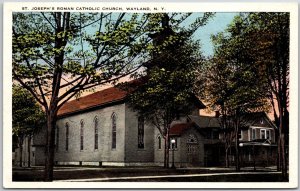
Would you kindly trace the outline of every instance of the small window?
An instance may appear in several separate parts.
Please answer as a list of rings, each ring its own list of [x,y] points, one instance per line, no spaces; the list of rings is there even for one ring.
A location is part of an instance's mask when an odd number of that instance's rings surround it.
[[[65,126],[66,128],[66,139],[65,150],[68,151],[69,147],[69,125],[67,122]]]
[[[80,122],[80,150],[82,151],[84,148],[84,133],[83,135],[84,131],[84,122],[82,119]]]
[[[139,117],[138,120],[138,147],[139,149],[143,149],[144,147],[144,119],[143,117]]]
[[[255,140],[256,138],[256,129],[252,129],[252,140]]]
[[[267,130],[266,133],[266,139],[271,140],[271,130]]]
[[[162,143],[161,136],[158,136],[158,149],[161,149]]]
[[[238,137],[239,140],[242,140],[242,130],[239,130]]]
[[[260,132],[260,139],[266,139],[266,129],[261,129]]]
[[[96,116],[94,119],[94,135],[95,133],[94,140],[94,149],[97,150],[98,148],[98,119]]]

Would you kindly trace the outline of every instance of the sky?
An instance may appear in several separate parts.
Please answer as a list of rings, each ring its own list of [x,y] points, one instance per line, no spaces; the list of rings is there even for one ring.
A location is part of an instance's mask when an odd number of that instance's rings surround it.
[[[225,30],[227,26],[231,23],[233,19],[238,13],[224,13],[218,12],[220,13],[216,13],[214,17],[210,19],[206,25],[202,27],[201,27],[195,32],[194,37],[196,39],[200,39],[201,45],[201,50],[204,56],[212,56],[213,54],[213,45],[211,39],[211,35],[216,34]],[[108,84],[107,86],[101,86],[100,90],[101,89],[104,89],[109,87],[112,85]],[[195,17],[199,15],[194,15],[196,16],[193,18],[189,18],[192,20],[196,18]]]
[[[201,46],[202,53],[203,51],[204,56],[212,56],[213,54],[213,46],[210,38],[212,34],[216,34],[225,30],[228,24],[230,24],[233,19],[238,13],[216,13],[216,15],[204,26],[198,29],[194,35],[194,38],[199,39],[201,40],[202,48]]]
[[[204,56],[212,56],[213,54],[213,46],[211,40],[211,35],[216,34],[225,30],[228,24],[230,24],[233,19],[238,13],[236,12],[228,13],[230,12],[217,12],[213,18],[211,18],[205,26],[201,27],[195,32],[194,37],[196,39],[200,39],[202,47],[201,48],[202,51]],[[199,14],[192,14],[185,24],[189,25],[190,23],[188,22],[193,22]],[[91,30],[94,33],[95,28],[92,27],[87,30]],[[200,13],[201,16],[204,13]]]

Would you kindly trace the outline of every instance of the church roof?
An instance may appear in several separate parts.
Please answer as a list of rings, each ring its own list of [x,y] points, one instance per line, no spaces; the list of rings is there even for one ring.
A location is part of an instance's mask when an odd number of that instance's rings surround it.
[[[124,88],[126,89],[115,87],[111,87],[94,93],[86,96],[81,97],[75,100],[69,101],[62,106],[59,110],[58,113],[58,117],[62,117],[73,114],[79,113],[87,110],[94,109],[100,107],[106,106],[109,104],[111,104],[125,100],[125,99],[129,92],[133,90],[131,88],[137,87],[147,79],[145,78],[140,78],[142,79],[138,79],[130,81],[129,84],[131,85],[129,89]],[[195,105],[200,109],[206,108],[205,107],[205,105],[195,96],[191,98],[195,101]]]
[[[86,110],[112,103],[120,101],[125,99],[127,93],[115,87],[110,87],[112,88],[105,89],[86,96],[81,97],[75,100],[70,101],[66,103],[62,106],[58,112],[58,116],[61,117],[65,115],[67,115],[77,113]]]

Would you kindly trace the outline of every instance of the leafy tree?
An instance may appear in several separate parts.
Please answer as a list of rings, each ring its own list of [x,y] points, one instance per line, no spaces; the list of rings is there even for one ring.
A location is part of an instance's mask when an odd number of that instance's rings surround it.
[[[247,27],[247,34],[240,36],[244,41],[249,42],[249,44],[252,48],[249,55],[254,61],[256,65],[260,66],[260,70],[259,74],[264,80],[261,82],[267,84],[267,90],[269,94],[269,98],[273,108],[275,122],[278,127],[278,162],[279,162],[278,166],[282,171],[282,177],[287,180],[287,165],[286,152],[287,154],[286,144],[288,144],[289,122],[289,60],[289,13],[250,13],[242,16],[243,22]]]
[[[152,34],[163,29],[159,24],[164,14],[97,13],[56,12],[28,13],[19,13],[13,13],[13,27],[12,31],[13,51],[13,78],[29,91],[44,109],[47,117],[46,157],[45,166],[45,181],[52,181],[53,176],[55,125],[58,111],[62,106],[66,102],[75,96],[79,96],[84,91],[97,86],[115,81],[125,76],[138,70],[146,60],[150,60],[149,51],[153,50],[152,40],[148,34]],[[193,13],[172,13],[169,20],[177,31],[184,31],[187,35],[192,35],[199,26],[206,22],[210,14],[206,14],[190,17]],[[191,21],[189,26],[183,25],[188,18]],[[173,43],[170,38],[169,41],[161,45]]]
[[[20,167],[22,167],[22,159],[23,143],[25,138],[28,137],[28,142],[29,154],[30,152],[30,148],[31,136],[37,131],[44,126],[46,121],[45,114],[32,95],[25,89],[17,85],[13,85],[12,104],[12,127],[13,135],[18,138],[18,144],[20,151]],[[28,167],[30,167],[30,153],[28,156]]]
[[[215,48],[214,56],[209,62],[207,69],[206,67],[207,76],[206,87],[204,93],[207,102],[210,107],[217,107],[216,109],[220,112],[221,124],[224,132],[225,150],[226,155],[225,156],[226,166],[228,166],[228,150],[231,146],[233,139],[235,143],[235,156],[236,170],[240,171],[239,156],[239,140],[238,135],[240,131],[249,121],[245,116],[249,113],[257,111],[264,111],[268,109],[268,104],[266,100],[267,94],[266,96],[264,78],[259,75],[260,71],[260,68],[255,62],[250,55],[252,48],[250,42],[240,37],[247,34],[247,27],[240,16],[237,16],[224,32],[218,34],[212,37]]]
[[[166,23],[163,31],[155,35],[154,38],[159,38],[154,40],[153,58],[151,62],[146,64],[147,69],[142,75],[138,76],[138,79],[132,82],[125,83],[125,88],[130,92],[129,99],[130,107],[146,120],[145,121],[157,128],[165,141],[164,158],[164,167],[168,168],[169,162],[169,151],[170,145],[169,134],[171,122],[181,116],[189,114],[193,110],[198,109],[194,106],[203,107],[202,103],[194,96],[194,90],[193,85],[195,77],[195,73],[194,73],[196,66],[200,64],[201,58],[201,54],[199,51],[199,43],[191,40],[189,36],[184,33],[177,34],[172,31],[171,27]],[[162,48],[159,46],[161,37],[166,38],[173,39],[173,43],[170,45],[166,45]],[[156,49],[157,45],[160,49]]]

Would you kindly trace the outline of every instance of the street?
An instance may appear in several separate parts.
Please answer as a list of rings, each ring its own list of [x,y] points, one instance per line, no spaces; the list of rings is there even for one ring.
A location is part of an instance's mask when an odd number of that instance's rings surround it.
[[[234,168],[189,168],[167,169],[160,167],[86,167],[77,167],[73,166],[71,167],[55,167],[54,172],[54,181],[77,182],[280,182],[281,178],[280,173],[273,168],[259,168],[255,171],[251,168],[242,168],[240,172],[235,172]],[[13,181],[43,181],[43,167],[33,167],[31,168],[13,168]]]

